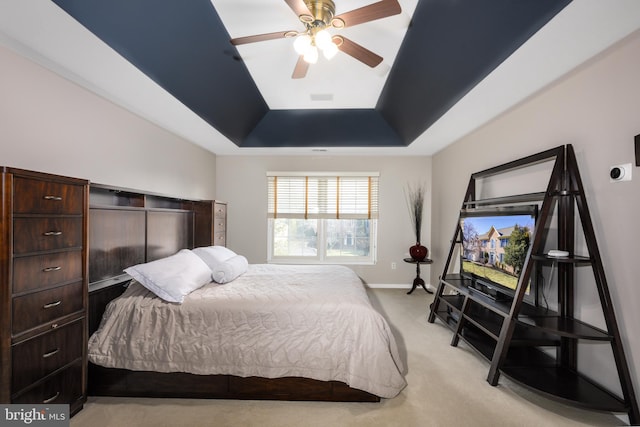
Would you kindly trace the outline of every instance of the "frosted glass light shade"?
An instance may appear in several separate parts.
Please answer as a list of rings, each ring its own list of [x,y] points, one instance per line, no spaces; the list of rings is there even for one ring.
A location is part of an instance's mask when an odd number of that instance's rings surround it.
[[[329,32],[325,30],[321,30],[315,34],[315,43],[316,45],[319,49],[324,50],[328,48],[333,44],[331,40],[331,36]]]
[[[332,59],[337,53],[338,52],[338,48],[332,41],[327,47],[323,49],[323,53],[324,57],[328,60]]]
[[[311,37],[307,35],[301,35],[303,36],[298,36],[294,42],[294,48],[296,52],[300,55],[305,55],[307,51],[311,46]]]
[[[305,53],[303,58],[307,63],[314,64],[317,62],[318,58],[318,50],[316,46],[311,45]]]

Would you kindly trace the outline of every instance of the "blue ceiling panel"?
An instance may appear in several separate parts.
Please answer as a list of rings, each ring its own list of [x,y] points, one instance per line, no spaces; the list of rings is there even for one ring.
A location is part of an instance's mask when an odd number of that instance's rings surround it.
[[[376,107],[407,143],[412,142],[449,110],[455,104],[570,2],[572,0],[421,0],[415,9],[412,22],[406,34]]]
[[[354,109],[334,110],[320,109],[318,110],[271,110],[255,128],[241,146],[246,147],[312,147],[316,146],[329,147],[397,147],[406,145],[382,117],[378,111],[371,109]]]
[[[269,109],[235,48],[229,42],[229,36],[210,0],[52,0],[59,6],[199,116],[236,144],[241,143]]]

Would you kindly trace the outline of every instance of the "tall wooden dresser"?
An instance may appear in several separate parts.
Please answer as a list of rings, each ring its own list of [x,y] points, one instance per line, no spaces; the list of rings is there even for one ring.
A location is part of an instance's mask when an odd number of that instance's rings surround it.
[[[88,300],[87,285],[87,237],[88,181],[79,179],[3,167],[0,230],[0,403],[69,404],[71,415],[81,410],[86,398],[86,346],[87,340],[86,309]]]
[[[205,246],[226,246],[227,210],[227,203],[216,200],[208,200],[202,201],[194,202],[192,208],[195,213],[194,247]]]

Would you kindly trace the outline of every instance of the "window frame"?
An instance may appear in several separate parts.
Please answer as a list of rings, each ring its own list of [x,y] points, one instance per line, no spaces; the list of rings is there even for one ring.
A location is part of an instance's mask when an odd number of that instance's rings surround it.
[[[375,265],[377,261],[377,219],[369,219],[370,225],[370,233],[369,237],[370,245],[370,249],[369,256],[365,257],[347,256],[326,256],[326,226],[325,222],[330,219],[315,219],[318,221],[317,232],[317,243],[318,249],[315,256],[274,256],[273,251],[275,226],[274,228],[275,218],[268,218],[267,262],[275,264],[338,264],[361,265]]]
[[[379,172],[267,172],[268,189],[267,263],[376,265],[377,260],[377,234],[379,202]],[[327,254],[327,243],[330,231],[327,223],[334,220],[366,220],[369,224],[369,256],[331,256]],[[295,219],[316,221],[316,255],[274,256],[276,240],[275,225],[277,219],[291,220]],[[342,211],[342,179],[352,183],[345,188],[347,200],[360,202],[356,211]],[[309,193],[320,188],[310,182],[323,182],[326,178],[325,185],[332,183],[338,187],[322,187],[326,191]],[[366,181],[365,200],[367,207],[363,209],[363,194],[360,182]],[[300,179],[304,179],[305,185],[300,185]],[[285,205],[279,204],[282,196]],[[357,193],[353,193],[353,188],[358,188]],[[313,196],[324,195],[322,199]],[[291,187],[296,191],[290,192]]]

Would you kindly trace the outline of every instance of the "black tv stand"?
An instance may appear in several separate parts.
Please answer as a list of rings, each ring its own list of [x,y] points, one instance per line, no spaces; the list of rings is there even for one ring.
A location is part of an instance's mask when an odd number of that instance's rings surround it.
[[[540,213],[514,294],[505,298],[476,278],[450,272],[451,260],[462,251],[462,229],[458,221],[450,249],[427,320],[432,324],[437,317],[454,332],[451,345],[456,346],[461,338],[490,362],[487,380],[493,386],[497,385],[501,373],[531,389],[568,404],[603,411],[628,413],[630,425],[640,424],[640,413],[616,320],[601,258],[574,152],[571,145],[559,147],[483,171],[471,175],[461,210],[483,207],[533,202],[541,203]],[[476,180],[545,162],[554,162],[546,191],[481,200],[476,199]],[[617,370],[622,398],[603,387],[578,370],[579,340],[610,345]],[[574,318],[574,283],[578,276],[581,280],[580,286],[588,286],[595,282],[607,328],[601,329]],[[530,279],[537,276],[544,266],[548,267],[557,262],[557,309],[542,308],[537,298],[530,305],[524,301]],[[570,252],[569,257],[553,258],[546,256],[544,244],[552,215],[557,217],[557,248]],[[575,256],[576,218],[580,219],[581,229],[588,254],[584,256]],[[593,281],[584,275],[574,274],[574,270],[583,266],[590,266],[593,273]],[[555,346],[556,352],[544,351]]]

